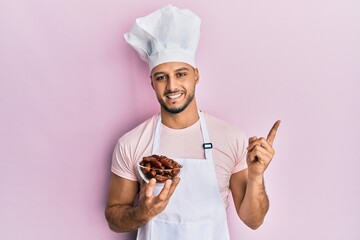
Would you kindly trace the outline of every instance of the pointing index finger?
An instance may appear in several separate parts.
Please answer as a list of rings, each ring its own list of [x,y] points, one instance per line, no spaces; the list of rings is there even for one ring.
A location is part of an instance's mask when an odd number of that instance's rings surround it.
[[[271,144],[269,145],[272,145],[276,135],[277,130],[281,122],[280,120],[279,120],[275,122],[269,133],[267,137],[267,141]]]

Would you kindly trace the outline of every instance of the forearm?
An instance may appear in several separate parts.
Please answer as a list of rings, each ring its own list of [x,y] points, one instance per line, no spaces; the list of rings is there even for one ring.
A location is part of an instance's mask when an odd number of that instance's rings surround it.
[[[115,232],[125,232],[134,231],[136,230],[143,225],[148,221],[142,214],[140,214],[138,207],[135,207],[127,205],[114,205],[107,207],[105,214],[110,228],[110,229]]]
[[[258,228],[262,224],[269,207],[269,201],[265,189],[264,181],[263,176],[257,177],[249,177],[247,183],[245,196],[238,210],[239,217],[251,228],[254,229]]]

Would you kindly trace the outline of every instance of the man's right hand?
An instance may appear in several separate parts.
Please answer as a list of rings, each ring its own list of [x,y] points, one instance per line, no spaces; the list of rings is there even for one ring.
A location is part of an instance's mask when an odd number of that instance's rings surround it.
[[[149,183],[144,183],[141,188],[139,198],[138,210],[139,210],[141,215],[145,217],[148,221],[163,211],[166,207],[172,195],[180,181],[180,177],[176,177],[172,180],[167,180],[164,185],[160,193],[156,196],[153,195],[153,192],[156,182],[154,178],[149,181]]]

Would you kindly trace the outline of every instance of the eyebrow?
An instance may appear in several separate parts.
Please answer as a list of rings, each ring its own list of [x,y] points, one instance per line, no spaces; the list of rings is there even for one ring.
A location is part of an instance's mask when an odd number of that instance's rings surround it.
[[[181,67],[183,68],[176,69],[175,72],[185,71],[189,71],[189,69],[185,67]],[[168,74],[165,72],[156,72],[152,75],[155,77],[158,75],[163,74]]]
[[[180,68],[176,70],[174,71],[176,72],[183,71],[186,70],[184,71],[189,71],[189,69],[185,67],[181,67],[183,68]]]

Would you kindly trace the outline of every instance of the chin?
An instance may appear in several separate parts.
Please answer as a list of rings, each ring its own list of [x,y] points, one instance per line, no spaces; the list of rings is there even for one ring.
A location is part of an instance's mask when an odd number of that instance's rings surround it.
[[[185,103],[181,106],[177,107],[169,107],[163,100],[158,98],[160,104],[165,111],[172,114],[177,114],[182,112],[193,102],[194,96],[192,95],[187,98]]]
[[[183,112],[183,110],[186,110],[183,108],[166,108],[168,107],[164,108],[165,111],[172,114],[177,114]]]

